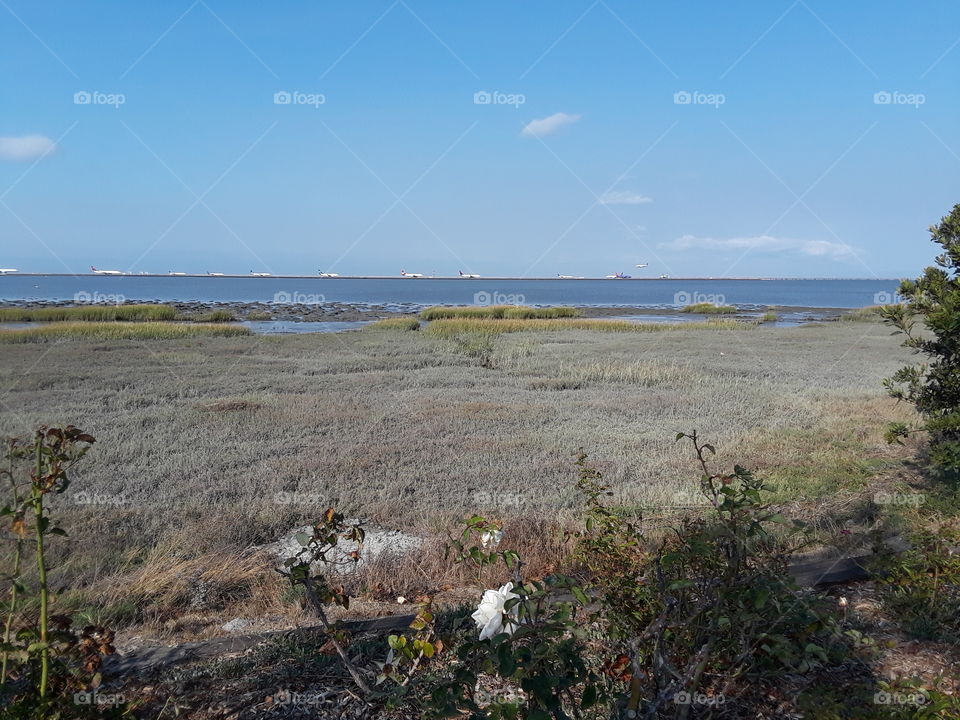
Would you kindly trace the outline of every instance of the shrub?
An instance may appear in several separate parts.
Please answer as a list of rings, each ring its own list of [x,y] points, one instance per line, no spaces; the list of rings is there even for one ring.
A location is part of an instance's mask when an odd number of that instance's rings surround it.
[[[928,356],[928,363],[905,366],[884,383],[891,395],[914,405],[925,421],[920,428],[912,429],[901,423],[893,423],[888,430],[888,440],[899,441],[912,432],[922,431],[929,434],[932,462],[954,483],[960,482],[960,203],[939,224],[930,228],[931,240],[942,247],[943,252],[936,257],[936,267],[928,267],[919,279],[902,281],[898,292],[906,300],[903,304],[884,307],[881,312],[883,319],[907,336],[903,345]],[[922,320],[922,328],[917,330],[914,319],[918,317]]]
[[[896,618],[901,628],[914,638],[922,640],[937,640],[955,644],[960,643],[960,555],[955,551],[960,544],[960,524],[954,520],[943,522],[935,527],[917,529],[910,537],[910,549],[900,554],[889,556],[879,563],[877,575],[881,598],[886,606]]]
[[[73,426],[62,428],[40,427],[29,444],[15,438],[9,442],[7,455],[8,469],[3,472],[10,482],[9,500],[0,513],[10,531],[14,560],[5,612],[0,679],[0,706],[4,706],[4,717],[18,718],[87,717],[119,716],[123,699],[112,697],[106,716],[100,713],[100,702],[80,702],[75,693],[81,693],[93,700],[100,682],[99,672],[103,656],[113,653],[113,632],[106,628],[92,625],[74,630],[71,616],[51,613],[52,594],[49,573],[48,544],[53,537],[67,535],[63,529],[54,525],[47,507],[47,495],[64,493],[70,485],[68,474],[94,444],[94,438]],[[23,597],[31,595],[31,586],[35,587],[36,613],[24,611]],[[21,463],[28,463],[27,482],[20,481],[17,469]],[[27,575],[27,558],[32,559],[36,572],[32,578]]]

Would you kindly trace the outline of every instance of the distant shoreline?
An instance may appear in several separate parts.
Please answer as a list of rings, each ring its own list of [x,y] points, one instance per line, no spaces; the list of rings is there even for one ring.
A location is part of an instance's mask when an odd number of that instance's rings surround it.
[[[547,280],[582,281],[602,280],[621,281],[854,281],[900,282],[900,278],[836,277],[725,277],[691,276],[607,278],[602,276],[590,277],[562,277],[483,276],[475,278],[469,278],[457,276],[440,276],[406,277],[398,275],[339,275],[335,277],[325,277],[318,274],[308,275],[295,275],[273,274],[262,276],[246,274],[182,274],[172,275],[167,273],[149,274],[132,273],[119,275],[92,273],[39,273],[18,272],[12,273],[0,274],[0,278],[7,277],[72,277],[111,278],[159,278],[174,279],[179,278],[194,279],[198,278],[221,279],[235,279],[242,278],[254,280],[288,279],[341,280],[447,280],[478,281],[543,281]]]

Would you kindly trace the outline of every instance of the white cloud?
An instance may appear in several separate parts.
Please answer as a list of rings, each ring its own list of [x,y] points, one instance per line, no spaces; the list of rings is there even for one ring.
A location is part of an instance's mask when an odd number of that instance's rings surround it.
[[[538,137],[551,134],[555,132],[563,126],[575,123],[580,119],[580,115],[574,115],[558,112],[548,117],[534,120],[524,127],[521,134],[528,137]]]
[[[638,205],[652,202],[652,198],[644,196],[640,194],[629,191],[610,191],[605,193],[600,197],[599,202],[605,205]]]
[[[55,146],[54,141],[45,136],[36,134],[17,137],[0,137],[0,158],[11,160],[28,160],[36,158],[51,152]]]
[[[670,242],[658,243],[659,248],[682,251],[687,250],[754,250],[762,252],[796,252],[807,256],[826,257],[841,259],[853,256],[854,252],[851,247],[842,243],[819,240],[798,240],[764,235],[752,237],[742,237],[719,239],[684,235]]]

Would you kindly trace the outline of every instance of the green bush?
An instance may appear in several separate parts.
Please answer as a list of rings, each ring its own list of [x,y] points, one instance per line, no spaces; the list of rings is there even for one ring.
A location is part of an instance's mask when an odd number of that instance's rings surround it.
[[[906,302],[882,308],[881,313],[884,319],[906,335],[905,346],[927,356],[928,362],[903,367],[884,383],[891,395],[914,405],[925,421],[921,427],[912,429],[901,423],[891,424],[887,439],[897,441],[918,430],[929,433],[931,458],[935,466],[954,483],[960,482],[960,203],[939,224],[930,228],[931,240],[942,247],[943,252],[935,258],[936,267],[928,267],[919,279],[902,281],[899,292]],[[915,327],[917,317],[922,321],[921,328]]]

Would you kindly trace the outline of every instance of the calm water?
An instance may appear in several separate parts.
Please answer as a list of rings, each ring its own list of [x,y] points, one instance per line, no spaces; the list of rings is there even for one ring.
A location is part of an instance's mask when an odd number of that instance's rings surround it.
[[[777,305],[781,306],[850,308],[893,302],[898,280],[842,279],[654,279],[627,280],[493,279],[317,278],[187,277],[4,275],[0,277],[0,300],[77,300],[115,302],[119,299],[142,301],[270,302],[314,304],[320,302],[429,305],[440,304],[506,304],[602,306],[640,306],[666,308],[701,302],[713,302],[747,306]]]

